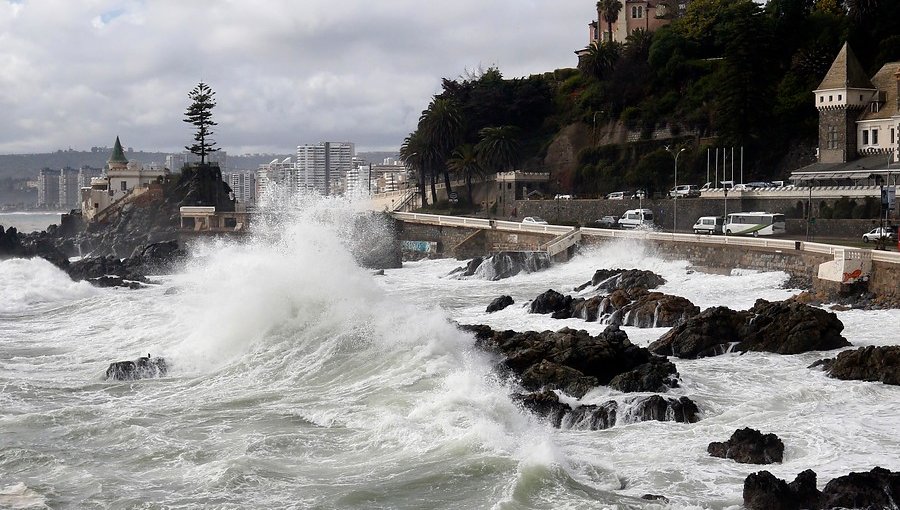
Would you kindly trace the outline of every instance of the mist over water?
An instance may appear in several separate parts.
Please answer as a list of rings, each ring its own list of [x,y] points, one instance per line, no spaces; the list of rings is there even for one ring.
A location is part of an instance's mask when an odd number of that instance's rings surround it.
[[[672,394],[689,396],[700,404],[704,418],[696,424],[637,423],[601,431],[557,430],[514,405],[508,395],[516,390],[492,371],[496,360],[474,348],[472,337],[457,330],[450,320],[525,331],[574,327],[599,333],[606,326],[527,313],[520,305],[551,287],[567,294],[601,268],[649,268],[668,279],[664,292],[685,296],[703,308],[718,304],[747,309],[756,298],[783,299],[792,293],[780,288],[786,274],[747,272],[726,276],[693,273],[685,262],[664,261],[627,242],[586,251],[569,263],[502,281],[459,280],[446,275],[465,262],[448,260],[414,262],[378,277],[357,266],[346,245],[364,240],[347,239],[356,206],[339,200],[304,197],[286,210],[268,209],[248,240],[205,242],[182,273],[155,277],[159,284],[143,290],[100,289],[76,282],[42,260],[0,260],[0,507],[53,508],[97,507],[334,508],[663,508],[638,498],[645,493],[666,495],[674,508],[738,508],[743,477],[760,468],[707,457],[706,443],[727,438],[735,428],[750,426],[777,433],[786,442],[785,464],[766,467],[782,478],[813,467],[822,485],[832,477],[877,465],[896,470],[900,461],[888,453],[900,437],[894,429],[897,390],[883,385],[834,381],[805,367],[821,356],[730,355],[697,361],[675,360],[684,384]],[[167,358],[171,371],[164,379],[123,383],[102,381],[108,363],[148,354]],[[900,320],[897,311],[839,313],[854,345],[893,343],[875,322]],[[625,328],[634,342],[645,346],[666,331]],[[502,294],[513,295],[516,305],[486,316],[487,302]],[[592,404],[622,395],[600,387],[581,400]]]

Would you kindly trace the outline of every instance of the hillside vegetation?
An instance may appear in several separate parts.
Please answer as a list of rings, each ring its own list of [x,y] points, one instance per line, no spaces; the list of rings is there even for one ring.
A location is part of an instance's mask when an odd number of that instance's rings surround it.
[[[504,79],[499,69],[492,68],[455,79],[444,79],[442,89],[423,112],[416,130],[405,139],[400,155],[419,175],[423,187],[449,178],[476,179],[487,173],[515,169],[552,171],[552,183],[560,191],[591,195],[632,187],[662,192],[672,184],[673,157],[664,147],[686,148],[679,158],[679,182],[705,183],[707,166],[707,147],[730,147],[735,147],[735,160],[743,152],[745,180],[782,179],[790,170],[813,161],[818,119],[811,93],[821,81],[843,43],[848,41],[870,76],[886,62],[900,60],[900,2],[883,0],[773,0],[762,6],[750,0],[693,0],[684,15],[656,32],[635,31],[624,41],[612,41],[589,47],[578,69],[563,69],[523,78]],[[549,147],[562,136],[575,157],[570,163],[547,157]],[[668,135],[653,137],[660,130]]]

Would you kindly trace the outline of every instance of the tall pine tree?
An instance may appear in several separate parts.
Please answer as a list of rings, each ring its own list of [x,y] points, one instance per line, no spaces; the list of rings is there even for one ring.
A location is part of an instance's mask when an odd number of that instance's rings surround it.
[[[205,164],[208,155],[219,150],[215,148],[216,142],[210,138],[214,133],[210,127],[218,125],[212,119],[212,109],[216,106],[215,93],[208,85],[201,81],[188,95],[192,102],[187,109],[183,121],[192,124],[197,128],[192,145],[184,147],[191,152],[201,157],[201,164]]]

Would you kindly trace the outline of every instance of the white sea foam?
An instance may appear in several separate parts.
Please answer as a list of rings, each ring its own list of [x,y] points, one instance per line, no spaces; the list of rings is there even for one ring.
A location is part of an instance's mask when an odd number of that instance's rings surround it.
[[[661,508],[637,498],[646,492],[672,498],[672,508],[730,508],[739,506],[746,467],[706,456],[705,445],[747,425],[778,434],[787,444],[785,464],[768,468],[784,478],[810,467],[820,473],[820,484],[851,469],[900,468],[889,447],[896,444],[896,389],[881,384],[837,382],[806,368],[823,353],[789,356],[731,354],[702,360],[675,360],[684,384],[671,395],[687,395],[699,403],[704,418],[696,424],[634,423],[602,431],[557,430],[517,407],[509,397],[518,387],[495,374],[493,357],[474,349],[472,337],[457,330],[449,320],[518,330],[575,327],[598,333],[606,326],[527,313],[523,304],[550,287],[567,294],[601,268],[647,268],[667,278],[663,291],[684,296],[703,307],[717,304],[746,309],[757,298],[782,299],[784,273],[743,272],[726,276],[692,272],[684,261],[665,261],[627,241],[585,251],[569,263],[495,282],[446,277],[461,261],[420,261],[377,277],[357,266],[346,248],[353,204],[305,197],[291,209],[269,209],[247,242],[212,241],[196,247],[196,256],[184,273],[159,278],[162,283],[143,290],[101,289],[69,282],[64,274],[42,261],[0,261],[0,334],[13,340],[0,341],[0,437],[0,486],[47,488],[49,506],[137,507],[147,501],[175,507],[466,508]],[[149,353],[169,359],[171,374],[162,380],[120,384],[100,381],[107,363]],[[897,322],[898,312],[839,312],[853,343],[881,345],[895,340],[875,323]],[[647,345],[666,329],[625,329],[636,344]],[[512,295],[516,304],[498,313],[485,314],[487,304],[502,293]],[[580,401],[591,404],[624,397],[609,388],[597,388]]]

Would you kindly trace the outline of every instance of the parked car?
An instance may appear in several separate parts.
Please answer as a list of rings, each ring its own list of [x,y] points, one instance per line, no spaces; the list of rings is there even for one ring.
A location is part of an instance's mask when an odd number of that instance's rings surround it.
[[[897,239],[897,226],[889,226],[887,227],[877,227],[866,233],[862,237],[863,242],[874,242],[880,239],[885,239],[893,241]]]
[[[626,192],[622,191],[618,191],[620,192],[615,192],[609,193],[606,197],[607,199],[614,200],[621,200],[625,199],[626,195]]]
[[[618,221],[618,223],[621,228],[634,229],[640,227],[653,227],[654,223],[654,217],[652,211],[649,209],[632,209],[626,211]]]
[[[723,233],[724,219],[725,218],[712,216],[706,216],[698,218],[698,219],[692,228],[695,234],[719,234]]]
[[[619,217],[614,215],[606,215],[599,219],[594,222],[597,227],[601,228],[614,229],[619,227],[618,223]]]
[[[559,194],[555,195],[555,200],[570,200],[574,198],[574,196],[569,194]]]
[[[677,198],[696,197],[700,197],[700,189],[695,185],[679,185],[669,191],[669,197],[672,198],[679,197]]]
[[[639,189],[633,192],[632,191],[630,198],[635,199],[645,199],[647,198],[647,194],[645,190]]]
[[[528,216],[523,218],[522,223],[527,224],[538,224],[545,225],[549,223],[545,220],[539,217],[535,216]]]

